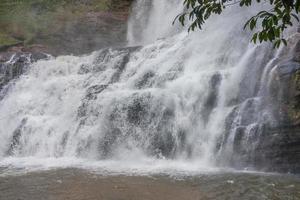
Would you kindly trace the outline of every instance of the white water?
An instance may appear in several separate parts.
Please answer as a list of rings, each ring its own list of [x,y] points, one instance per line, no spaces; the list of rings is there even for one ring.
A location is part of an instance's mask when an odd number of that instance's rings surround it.
[[[198,170],[214,168],[218,163],[218,152],[216,146],[225,133],[225,118],[232,111],[234,101],[238,102],[256,96],[255,85],[259,80],[258,76],[268,60],[268,47],[259,47],[249,44],[249,35],[241,30],[245,20],[258,10],[237,10],[233,7],[220,16],[214,17],[208,22],[203,31],[188,34],[186,30],[172,25],[173,18],[182,10],[181,0],[153,0],[151,6],[147,0],[139,0],[130,21],[128,37],[130,45],[148,45],[135,49],[101,50],[82,57],[64,56],[32,64],[28,72],[19,78],[11,87],[8,93],[0,103],[0,153],[1,165],[15,164],[26,165],[46,164],[51,159],[51,166],[61,166],[64,158],[69,165],[82,162],[98,163],[113,163],[114,169],[118,166],[137,170],[153,166],[153,169],[176,168]]]

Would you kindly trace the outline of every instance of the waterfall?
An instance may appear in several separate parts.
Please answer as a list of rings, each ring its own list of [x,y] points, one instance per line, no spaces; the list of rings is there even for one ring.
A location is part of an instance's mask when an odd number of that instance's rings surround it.
[[[233,6],[229,8],[220,16],[213,16],[201,31],[190,33],[178,24],[172,25],[173,20],[182,10],[181,0],[140,0],[135,3],[128,27],[128,47],[113,49],[103,49],[84,56],[63,56],[33,63],[23,75],[8,86],[8,91],[0,102],[0,159],[45,158],[62,158],[85,159],[93,161],[117,161],[120,165],[132,161],[137,166],[146,160],[171,162],[182,161],[188,166],[208,168],[220,165],[233,166],[234,142],[238,134],[242,137],[255,138],[244,142],[250,149],[255,147],[255,140],[263,122],[274,123],[264,97],[267,93],[262,89],[266,81],[261,79],[264,69],[266,78],[270,70],[267,63],[274,57],[275,53],[269,45],[257,45],[249,44],[250,34],[242,30],[244,22],[252,15],[257,12],[258,8],[251,9],[247,8],[243,9]]]

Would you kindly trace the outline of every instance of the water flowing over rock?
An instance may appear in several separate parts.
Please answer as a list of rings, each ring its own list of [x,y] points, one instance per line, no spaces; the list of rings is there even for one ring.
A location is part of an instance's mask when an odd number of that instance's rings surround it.
[[[64,158],[83,159],[106,161],[131,162],[137,165],[148,160],[152,162],[164,160],[177,162],[184,161],[190,168],[230,167],[299,172],[299,144],[298,129],[280,128],[284,124],[298,125],[298,82],[299,58],[298,44],[294,47],[292,42],[286,47],[276,50],[270,45],[249,45],[249,34],[240,29],[246,19],[262,8],[258,7],[246,10],[240,10],[233,6],[220,17],[213,17],[203,31],[188,34],[186,28],[172,27],[170,20],[161,20],[168,9],[168,19],[176,16],[183,8],[171,0],[166,1],[156,0],[150,1],[138,0],[135,5],[129,24],[128,40],[130,44],[138,47],[111,48],[103,49],[86,56],[62,56],[29,64],[26,73],[18,73],[17,79],[0,101],[0,158],[4,159],[8,157]],[[294,36],[290,40],[300,41]],[[290,54],[293,58],[286,60]]]
[[[49,59],[50,57],[51,56],[43,53],[23,53],[17,52],[19,53],[14,53],[10,55],[5,56],[1,56],[2,60],[0,63],[0,99],[2,99],[6,93],[10,86],[10,85],[7,84],[14,80],[15,80],[24,73],[25,73],[31,63],[35,62],[42,59]]]

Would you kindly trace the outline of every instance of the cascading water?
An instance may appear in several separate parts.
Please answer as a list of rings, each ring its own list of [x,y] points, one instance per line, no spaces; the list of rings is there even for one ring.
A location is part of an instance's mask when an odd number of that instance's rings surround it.
[[[16,162],[24,158],[38,159],[49,158],[68,158],[107,161],[117,161],[119,166],[131,161],[138,167],[142,162],[152,160],[148,165],[161,161],[168,163],[183,161],[187,167],[205,168],[223,164],[231,166],[234,153],[234,139],[242,128],[248,138],[255,137],[262,121],[273,121],[262,99],[265,94],[261,89],[265,83],[260,80],[264,67],[273,56],[272,47],[249,45],[249,35],[240,29],[247,18],[257,11],[246,9],[233,12],[234,6],[220,16],[213,17],[202,31],[188,34],[186,30],[172,25],[173,18],[182,10],[181,0],[155,0],[151,1],[141,0],[136,2],[129,24],[128,38],[130,45],[147,45],[143,47],[129,47],[117,49],[104,49],[85,56],[65,56],[36,62],[29,67],[28,71],[10,85],[7,93],[0,103],[0,157],[3,163]],[[247,143],[250,149],[254,145]]]

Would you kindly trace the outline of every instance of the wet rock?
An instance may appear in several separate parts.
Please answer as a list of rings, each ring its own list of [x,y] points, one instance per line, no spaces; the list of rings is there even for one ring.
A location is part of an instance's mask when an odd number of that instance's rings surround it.
[[[158,134],[156,134],[152,140],[152,145],[150,149],[151,152],[152,150],[152,154],[159,158],[172,158],[175,156],[175,152],[176,148],[175,139],[173,136],[172,132],[164,132],[162,135]]]
[[[137,79],[137,82],[135,84],[136,88],[141,89],[141,88],[150,87],[151,85],[151,78],[152,80],[155,76],[156,75],[155,72],[151,71],[146,72],[138,81]]]
[[[7,151],[7,155],[11,156],[16,152],[14,152],[18,145],[19,145],[21,136],[22,136],[22,131],[26,124],[27,120],[25,117],[21,122],[21,123],[17,129],[13,132],[13,137],[12,137],[10,145],[8,150]]]
[[[122,57],[114,67],[116,70],[112,77],[111,76],[111,80],[110,83],[114,83],[118,81],[119,81],[120,77],[126,66],[129,61],[130,57],[130,54],[137,49],[133,48],[135,49],[131,48],[129,48],[127,49],[122,50]]]
[[[261,125],[259,124],[251,124],[253,125],[245,126],[240,126],[235,129],[233,145],[233,152],[231,156],[231,164],[236,168],[242,169],[248,167],[254,167],[256,163],[255,164],[257,146],[260,141],[260,134],[261,134],[263,130]]]
[[[287,124],[296,125],[300,123],[300,63],[296,62],[292,60],[288,60],[278,65],[275,70],[271,81],[270,88],[271,99],[272,103],[276,106],[273,111],[279,120],[279,124],[289,125]]]
[[[239,169],[248,168],[259,170],[283,172],[300,173],[300,64],[299,60],[300,56],[300,35],[298,34],[289,39],[288,46],[284,48],[277,59],[273,63],[274,67],[270,74],[267,92],[263,98],[247,98],[233,109],[231,113],[227,116],[225,124],[225,133],[223,139],[219,146],[222,152],[220,158],[228,164],[229,159],[231,165]],[[266,110],[269,117],[265,119],[264,113]],[[257,125],[252,123],[258,122]],[[233,142],[229,140],[233,138]],[[232,146],[232,151],[229,150]]]
[[[110,83],[114,83],[118,81],[127,64],[129,61],[130,55],[140,47],[128,47],[124,48],[117,48],[103,49],[97,52],[96,51],[96,56],[91,66],[86,65],[82,65],[78,73],[81,74],[93,72],[94,73],[102,72],[108,68],[114,69],[115,71],[113,75],[111,77]]]
[[[125,139],[122,137],[122,133],[121,130],[117,128],[113,128],[107,133],[101,141],[98,146],[98,151],[100,154],[101,158],[108,158],[113,155],[115,147],[117,147],[120,142]]]
[[[143,106],[143,101],[142,103],[139,99],[135,99],[131,105],[129,105],[127,112],[127,118],[129,123],[132,123],[138,125],[141,121],[146,113],[146,109],[144,104]]]
[[[179,141],[185,142],[184,133],[179,131],[176,135],[177,128],[175,130],[174,118],[175,116],[173,107],[165,105],[161,99],[157,99],[149,93],[135,93],[114,103],[110,108],[109,115],[105,120],[105,130],[102,131],[106,142],[102,142],[100,146],[110,152],[105,154],[110,155],[119,148],[135,149],[133,148],[143,149],[144,153],[150,156],[161,158],[173,158],[179,148],[184,146]]]
[[[238,114],[239,108],[240,107],[237,106],[233,107],[229,114],[226,116],[225,121],[225,131],[227,132],[231,131],[230,130],[233,126],[234,121]]]
[[[300,126],[283,126],[282,127],[270,128],[265,128],[261,136],[258,144],[255,150],[255,159],[254,163],[256,168],[260,170],[271,171],[296,173],[300,173]]]
[[[246,127],[242,126],[238,127],[235,130],[234,136],[233,147],[234,152],[241,152],[243,150],[243,146],[241,144],[243,139],[244,139],[246,132]]]
[[[109,86],[107,85],[95,85],[90,87],[89,87],[85,96],[82,100],[82,104],[79,107],[77,113],[77,117],[82,119],[81,120],[80,126],[85,124],[85,121],[88,114],[92,114],[94,116],[98,116],[99,114],[97,110],[89,107],[91,105],[93,101],[97,100],[97,96],[102,92]]]
[[[259,90],[262,77],[263,71],[268,62],[274,57],[274,52],[270,51],[270,49],[265,46],[261,45],[262,46],[259,46],[255,49],[254,54],[245,64],[245,70],[241,76],[241,82],[239,83],[239,87],[240,89],[236,98],[232,100],[233,102],[228,102],[232,104],[235,100],[237,104],[238,103],[241,103],[247,99],[256,97]]]
[[[95,85],[90,87],[89,87],[87,91],[86,98],[89,100],[93,99],[94,101],[97,97],[97,94],[101,93],[103,91],[107,88],[108,85]]]
[[[258,99],[252,98],[251,99],[247,99],[241,106],[240,115],[240,124],[244,126],[246,126],[250,124],[254,123],[259,119],[259,115],[258,111],[260,106]]]
[[[208,92],[209,90],[209,92],[208,96],[201,112],[203,118],[205,122],[206,124],[208,120],[213,109],[216,107],[218,98],[219,86],[221,82],[222,78],[221,74],[217,73],[213,75],[210,81]]]
[[[32,53],[30,59],[31,57],[31,61],[34,62],[38,61],[39,60],[44,60],[49,58],[49,55],[41,52],[35,52],[37,53]]]
[[[184,142],[185,137],[183,132],[179,132],[177,136],[179,137],[174,137],[174,135],[172,127],[172,123],[174,119],[175,114],[173,109],[169,108],[166,108],[163,112],[161,120],[159,123],[156,131],[157,131],[152,140],[152,143],[151,150],[153,154],[159,156],[159,157],[172,158],[174,157],[177,149],[175,148],[182,146],[182,144],[180,144],[180,142]],[[176,140],[179,142],[179,144],[176,144]]]
[[[0,90],[12,80],[16,79],[17,78],[24,73],[25,73],[29,65],[32,63],[42,59],[48,59],[50,56],[48,54],[40,53],[26,53],[18,52],[13,54],[9,57],[10,56],[4,57],[2,57],[2,62],[0,62]]]
[[[270,83],[270,95],[271,103],[274,105],[273,110],[274,115],[278,121],[277,127],[269,128],[265,128],[262,135],[261,135],[259,144],[256,150],[255,163],[258,168],[269,171],[276,171],[285,172],[300,173],[300,117],[300,64],[297,58],[300,54],[299,47],[299,42],[297,42],[294,50],[288,53],[293,57],[279,63],[275,69]]]

